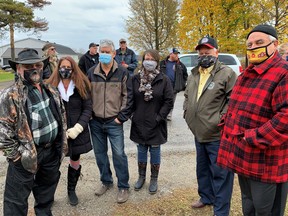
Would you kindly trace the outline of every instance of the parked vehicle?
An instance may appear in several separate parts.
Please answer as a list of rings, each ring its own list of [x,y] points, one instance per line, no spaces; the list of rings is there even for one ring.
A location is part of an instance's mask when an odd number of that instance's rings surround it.
[[[235,71],[238,76],[242,70],[242,67],[240,61],[236,55],[234,54],[223,53],[219,53],[218,55],[219,61],[230,67]],[[191,72],[191,71],[197,64],[198,53],[191,53],[187,54],[179,54],[180,61],[187,67],[188,76]]]
[[[11,66],[9,65],[5,65],[1,66],[1,68],[2,70],[11,72],[12,70]]]

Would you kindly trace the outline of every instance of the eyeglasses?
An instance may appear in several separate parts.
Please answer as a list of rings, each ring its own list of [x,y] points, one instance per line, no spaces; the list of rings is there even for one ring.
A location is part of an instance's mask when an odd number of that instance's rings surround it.
[[[53,51],[57,49],[54,48],[50,48],[49,50]]]
[[[24,69],[28,70],[36,68],[37,69],[41,69],[43,66],[44,65],[43,62],[38,62],[40,63],[32,64],[21,64]]]

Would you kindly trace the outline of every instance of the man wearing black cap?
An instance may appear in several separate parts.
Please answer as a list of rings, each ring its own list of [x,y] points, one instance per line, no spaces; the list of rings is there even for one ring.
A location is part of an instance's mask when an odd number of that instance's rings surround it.
[[[1,92],[0,97],[0,148],[4,153],[9,163],[6,178],[3,206],[3,215],[27,215],[28,211],[28,198],[32,190],[35,200],[34,209],[36,215],[52,215],[51,208],[54,201],[54,196],[60,176],[59,166],[67,151],[66,125],[65,110],[64,106],[57,90],[50,85],[42,83],[43,66],[47,65],[49,59],[44,59],[40,58],[37,51],[33,49],[28,48],[18,53],[18,61],[9,60],[10,67],[17,73],[18,78],[14,84]]]
[[[197,176],[199,200],[192,204],[192,208],[201,208],[207,205],[213,205],[214,215],[229,216],[230,202],[232,194],[234,174],[216,165],[217,156],[220,143],[220,129],[218,126],[221,118],[226,112],[230,95],[237,78],[236,73],[230,68],[222,64],[218,59],[218,46],[216,40],[211,37],[207,36],[200,39],[196,49],[198,52],[198,66],[193,68],[189,77],[184,95],[185,96],[184,107],[184,117],[195,138],[195,142],[197,158],[196,171]]]
[[[83,73],[87,75],[88,70],[93,66],[98,65],[99,61],[99,55],[97,51],[99,44],[91,43],[89,45],[89,49],[80,59],[78,65],[82,71]]]
[[[188,75],[186,66],[181,62],[178,56],[180,53],[177,48],[172,48],[172,49],[170,53],[165,59],[160,62],[160,71],[168,76],[172,84],[174,92],[173,103],[174,104],[176,99],[177,93],[184,90],[185,89]],[[168,115],[166,119],[170,121],[172,117],[173,108]]]
[[[115,59],[117,63],[121,65],[129,71],[129,75],[131,76],[134,74],[134,70],[137,68],[138,62],[136,55],[133,50],[129,49],[127,46],[127,44],[126,39],[122,38],[119,41],[120,48],[116,50],[116,54],[114,59]]]
[[[242,207],[243,215],[264,215],[283,216],[285,211],[285,206],[287,201],[288,183],[288,106],[287,102],[288,94],[288,64],[277,51],[278,41],[278,37],[275,28],[269,25],[258,25],[248,33],[246,44],[247,48],[247,56],[250,64],[239,77],[231,95],[227,112],[224,118],[224,125],[220,147],[217,161],[220,166],[228,169],[238,174],[239,183],[242,197]]]

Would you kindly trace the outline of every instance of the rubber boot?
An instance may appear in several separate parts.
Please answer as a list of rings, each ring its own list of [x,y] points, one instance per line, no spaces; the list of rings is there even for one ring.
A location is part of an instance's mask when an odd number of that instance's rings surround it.
[[[146,163],[140,162],[138,162],[138,170],[139,176],[137,181],[134,186],[134,190],[137,191],[139,191],[143,186],[145,182],[146,174],[147,161]]]
[[[157,192],[158,186],[158,182],[157,184],[158,177],[160,166],[160,164],[151,164],[151,176],[149,188],[149,192],[150,194],[154,194]]]
[[[68,184],[67,188],[68,192],[68,196],[70,205],[75,206],[78,204],[78,198],[75,191],[76,186],[81,172],[81,165],[80,165],[78,170],[73,169],[69,164],[68,171]]]

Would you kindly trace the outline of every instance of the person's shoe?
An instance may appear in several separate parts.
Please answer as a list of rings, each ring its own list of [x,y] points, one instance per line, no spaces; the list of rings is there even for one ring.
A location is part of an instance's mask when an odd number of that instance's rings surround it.
[[[96,196],[100,196],[104,194],[108,189],[112,188],[113,184],[107,185],[102,184],[100,187],[95,193]]]
[[[199,200],[195,202],[191,205],[192,207],[193,208],[202,208],[206,206],[206,205]]]
[[[168,115],[167,117],[167,121],[171,121],[172,119],[172,115]]]
[[[129,196],[129,190],[127,189],[119,189],[117,196],[117,203],[120,203],[118,204],[124,203],[128,200]]]

